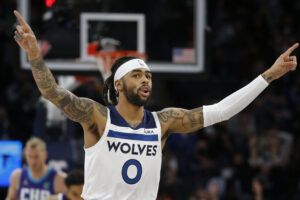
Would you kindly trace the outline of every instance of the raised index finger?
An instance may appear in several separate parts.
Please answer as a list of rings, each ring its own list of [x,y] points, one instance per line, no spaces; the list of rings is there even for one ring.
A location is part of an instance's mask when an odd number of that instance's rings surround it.
[[[290,55],[299,45],[299,43],[295,43],[294,45],[284,52],[285,57],[286,56],[290,56]]]
[[[14,10],[14,13],[21,25],[27,26],[27,24],[21,15],[18,11]]]

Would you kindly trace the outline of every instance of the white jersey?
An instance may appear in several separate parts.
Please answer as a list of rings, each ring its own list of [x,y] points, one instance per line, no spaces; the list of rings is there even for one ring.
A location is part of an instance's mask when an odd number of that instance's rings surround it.
[[[102,138],[93,146],[85,149],[85,175],[82,196],[85,200],[156,200],[160,177],[162,155],[161,144],[161,126],[156,112],[144,111],[144,118],[142,123],[133,129],[121,116],[117,111],[114,106],[109,106],[106,125]]]

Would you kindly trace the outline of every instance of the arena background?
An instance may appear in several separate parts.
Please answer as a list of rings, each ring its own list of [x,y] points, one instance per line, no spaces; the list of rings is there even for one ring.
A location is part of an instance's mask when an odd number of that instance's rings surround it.
[[[272,83],[248,108],[228,121],[184,136],[175,134],[170,137],[163,152],[163,160],[158,200],[200,200],[207,199],[246,200],[257,199],[258,193],[263,190],[263,199],[272,200],[300,199],[300,138],[298,134],[300,130],[300,88],[299,69]],[[219,0],[206,0],[205,45],[204,72],[191,74],[181,73],[155,73],[153,79],[153,96],[147,108],[151,110],[159,110],[166,107],[182,107],[187,109],[214,103],[243,86],[272,65],[275,60],[288,46],[299,41],[300,29],[299,30],[300,1],[258,0],[237,0],[233,1]],[[49,164],[67,172],[74,168],[82,168],[84,159],[82,130],[79,125],[68,120],[46,121],[47,111],[45,102],[40,100],[40,95],[30,73],[20,66],[19,48],[13,39],[13,32],[16,21],[12,11],[17,8],[17,2],[13,0],[1,0],[0,9],[0,141],[15,140],[25,143],[31,136],[38,136],[47,141],[49,154]],[[157,40],[168,48],[168,41],[192,37],[175,24],[177,20],[190,24],[188,12],[194,6],[191,0],[183,1],[187,10],[185,14],[165,16],[161,7],[172,10],[179,0],[159,0],[153,7],[153,26],[160,22],[160,15],[169,22],[152,37],[158,37],[163,29],[165,37]],[[81,85],[74,90],[74,94],[91,98],[102,103],[100,74],[92,73],[97,80]],[[44,23],[39,17],[39,12],[49,9],[43,0],[35,0],[30,10],[33,24],[38,28]],[[133,0],[121,1],[114,0],[112,5],[133,7],[151,5],[151,1],[141,1]],[[7,187],[1,187],[0,199],[5,199]],[[153,55],[157,60],[165,58],[158,53],[164,49],[159,49]],[[99,0],[99,7],[106,2]],[[193,24],[185,29],[193,28]],[[299,55],[298,49],[295,55]]]

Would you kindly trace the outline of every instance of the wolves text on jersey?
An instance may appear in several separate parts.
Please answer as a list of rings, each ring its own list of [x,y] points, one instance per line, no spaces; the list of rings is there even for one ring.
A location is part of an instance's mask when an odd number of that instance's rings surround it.
[[[109,151],[115,150],[113,151],[117,152],[121,152],[125,154],[127,154],[129,153],[133,155],[143,155],[143,153],[147,156],[155,156],[157,152],[157,145],[150,145],[132,144],[119,142],[109,141],[108,139],[107,143]]]

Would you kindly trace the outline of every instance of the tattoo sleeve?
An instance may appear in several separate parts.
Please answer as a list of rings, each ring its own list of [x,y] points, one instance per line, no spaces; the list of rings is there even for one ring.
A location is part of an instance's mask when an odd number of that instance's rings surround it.
[[[77,122],[82,123],[88,122],[91,118],[93,113],[94,107],[95,102],[93,100],[85,98],[80,98],[63,88],[58,85],[57,84],[52,74],[46,65],[41,57],[37,58],[37,59],[30,61],[31,66],[33,75],[36,83],[43,96],[44,97],[56,105],[66,116],[72,120]],[[102,115],[106,114],[103,108],[98,108],[98,109]]]
[[[42,94],[43,94],[44,91],[52,87],[56,84],[56,82],[52,74],[48,68],[45,64],[41,56],[38,58],[30,61],[31,66],[33,75],[36,83]]]
[[[163,130],[168,133],[168,132],[181,133],[187,133],[192,132],[201,128],[203,128],[203,109],[202,107],[191,110],[189,110],[174,108],[170,108],[162,111],[158,113],[158,116],[160,120],[162,127]]]

